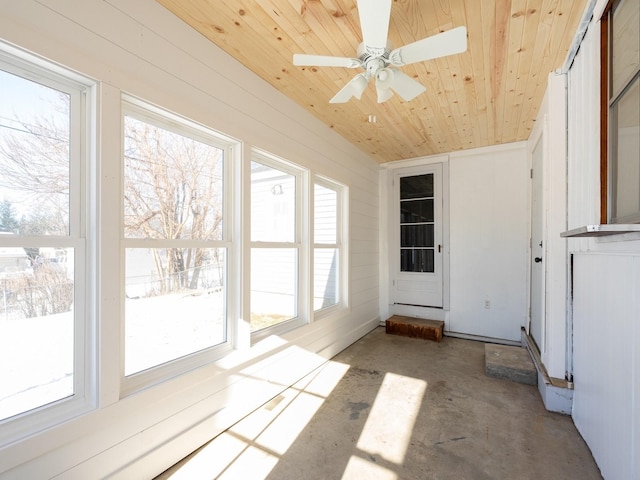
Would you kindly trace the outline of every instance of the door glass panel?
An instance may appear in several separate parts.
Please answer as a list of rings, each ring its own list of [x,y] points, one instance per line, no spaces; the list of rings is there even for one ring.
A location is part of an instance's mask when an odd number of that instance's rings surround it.
[[[427,273],[434,272],[434,249],[401,249],[401,271],[406,272],[418,272]]]
[[[402,177],[400,180],[400,200],[429,197],[433,197],[434,193],[434,175],[430,173],[430,174],[419,175],[407,177]]]
[[[404,272],[434,272],[434,248],[410,248],[414,247],[435,247],[434,173],[420,175],[410,176],[400,178],[400,237],[401,255],[400,270]]]
[[[401,214],[401,223],[409,223],[434,222],[434,208],[433,199],[419,199],[417,200],[402,201],[400,204]]]
[[[401,225],[401,247],[434,247],[434,224],[422,224],[420,225]]]

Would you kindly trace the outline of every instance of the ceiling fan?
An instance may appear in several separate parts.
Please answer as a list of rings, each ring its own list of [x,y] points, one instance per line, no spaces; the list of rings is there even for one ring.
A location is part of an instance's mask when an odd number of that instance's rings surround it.
[[[360,99],[371,78],[375,79],[378,103],[384,102],[393,96],[394,91],[407,102],[427,90],[424,86],[397,68],[393,68],[464,52],[467,48],[466,26],[458,27],[448,31],[428,37],[393,50],[387,39],[392,0],[357,0],[358,9],[363,39],[357,50],[358,58],[341,57],[304,54],[293,54],[293,64],[297,66],[322,66],[333,67],[362,68],[366,71],[357,75],[351,80],[331,99],[329,103],[346,103],[353,97]]]

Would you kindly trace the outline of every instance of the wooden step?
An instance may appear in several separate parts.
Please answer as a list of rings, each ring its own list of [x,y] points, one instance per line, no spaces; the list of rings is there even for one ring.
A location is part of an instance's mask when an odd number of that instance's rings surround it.
[[[386,333],[414,338],[418,338],[440,342],[442,339],[444,327],[444,322],[435,320],[425,319],[395,315],[386,320]]]

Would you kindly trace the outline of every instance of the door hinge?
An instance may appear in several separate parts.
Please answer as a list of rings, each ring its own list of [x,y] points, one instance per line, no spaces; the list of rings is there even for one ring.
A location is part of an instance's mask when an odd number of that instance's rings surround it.
[[[533,169],[530,169],[530,179],[533,179]]]

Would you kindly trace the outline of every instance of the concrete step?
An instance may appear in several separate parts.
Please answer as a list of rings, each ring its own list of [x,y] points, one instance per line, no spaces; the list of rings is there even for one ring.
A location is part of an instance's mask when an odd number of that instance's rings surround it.
[[[537,371],[528,350],[522,347],[491,344],[485,344],[485,371],[486,375],[492,377],[530,385],[537,385]]]
[[[444,322],[435,320],[425,319],[395,315],[386,320],[386,333],[414,338],[419,338],[441,342],[444,328]]]

